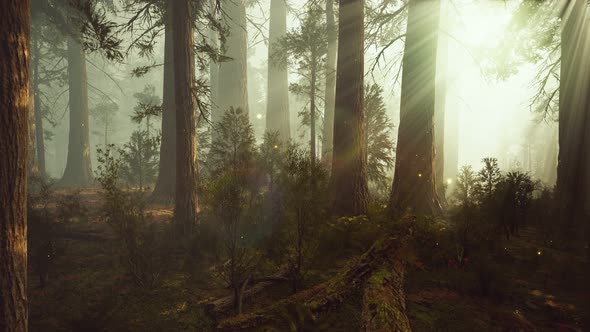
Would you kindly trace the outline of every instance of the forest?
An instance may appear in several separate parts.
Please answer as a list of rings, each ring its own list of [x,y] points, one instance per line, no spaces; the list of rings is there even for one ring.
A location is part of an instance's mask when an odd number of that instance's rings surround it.
[[[590,331],[590,1],[577,0],[0,0],[0,332],[53,331],[466,331]]]

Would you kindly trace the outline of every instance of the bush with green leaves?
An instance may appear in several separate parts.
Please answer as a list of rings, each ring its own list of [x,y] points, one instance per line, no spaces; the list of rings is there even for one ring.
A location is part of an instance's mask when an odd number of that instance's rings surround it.
[[[284,194],[284,214],[281,226],[281,231],[284,237],[284,253],[291,277],[293,292],[297,291],[301,285],[305,270],[313,256],[319,240],[317,234],[328,218],[327,207],[327,190],[328,178],[325,169],[316,161],[310,158],[307,151],[291,146],[286,152],[286,158],[276,184]]]
[[[254,132],[247,113],[240,108],[236,108],[230,107],[224,114],[221,120],[217,123],[213,129],[216,133],[216,139],[215,144],[210,147],[208,162],[210,167],[210,171],[212,175],[220,174],[226,172],[232,172],[237,175],[241,175],[241,178],[246,178],[247,173],[253,171],[253,165],[256,153]]]
[[[137,130],[132,133],[129,142],[125,143],[119,151],[121,158],[121,163],[120,173],[122,178],[126,180],[128,184],[138,186],[140,191],[144,189],[145,185],[154,183],[158,175],[160,136],[150,136],[148,131],[144,130]]]
[[[241,308],[241,295],[245,284],[256,270],[259,259],[258,251],[254,248],[251,236],[254,232],[256,218],[260,205],[260,198],[258,189],[254,182],[258,175],[255,169],[256,154],[254,133],[247,114],[240,108],[230,108],[223,116],[220,122],[216,126],[216,144],[212,146],[209,152],[210,172],[212,176],[208,182],[207,190],[204,194],[204,202],[208,209],[207,215],[208,223],[218,225],[219,251],[219,260],[215,270],[217,276],[233,291],[235,308],[239,312]]]
[[[114,155],[114,145],[110,145],[103,149],[97,149],[99,163],[96,174],[96,179],[102,187],[101,193],[103,197],[102,217],[113,229],[123,244],[125,252],[123,260],[129,274],[136,284],[147,287],[155,287],[159,279],[161,264],[165,254],[162,250],[162,236],[157,235],[150,216],[145,209],[145,201],[143,193],[125,191],[118,186],[119,174],[123,165],[121,160]]]
[[[482,159],[484,166],[477,174],[477,182],[474,188],[474,193],[480,204],[489,206],[492,203],[494,195],[499,185],[503,179],[503,176],[498,165],[498,162],[496,158],[487,157]]]
[[[516,171],[508,173],[499,184],[499,191],[501,202],[501,213],[500,222],[508,239],[513,235],[517,234],[520,225],[527,217],[533,198],[533,193],[535,189],[535,184],[528,174]]]

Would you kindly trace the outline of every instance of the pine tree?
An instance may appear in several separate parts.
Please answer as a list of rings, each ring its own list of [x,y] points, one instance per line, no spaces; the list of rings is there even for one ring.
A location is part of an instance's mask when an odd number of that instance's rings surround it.
[[[0,188],[0,331],[26,332],[28,328],[27,287],[27,226],[26,215],[27,197],[26,192],[27,180],[27,139],[29,95],[30,1],[0,1],[0,71],[1,75],[0,92],[0,150],[2,154],[0,161],[0,177],[2,181]]]
[[[396,153],[396,161],[390,207],[395,214],[403,214],[408,212],[421,215],[437,214],[441,212],[441,207],[436,188],[434,117],[435,109],[435,81],[440,5],[440,0],[410,0],[409,5],[406,41],[403,59],[402,88],[401,96],[400,115]]]
[[[318,95],[320,91],[321,79],[324,73],[327,50],[327,29],[324,23],[323,9],[313,3],[308,5],[307,12],[299,28],[286,34],[286,36],[278,41],[278,47],[272,57],[274,63],[284,68],[287,62],[293,62],[297,64],[297,73],[303,77],[301,83],[291,85],[290,90],[296,94],[309,98],[309,112],[304,115],[304,123],[310,125],[310,152],[311,158],[315,160],[318,157],[316,151],[316,124],[318,105]]]
[[[364,52],[364,0],[340,0],[339,5],[338,38],[337,73],[334,128],[332,172],[332,183],[333,211],[334,215],[361,215],[367,212],[369,197],[366,170],[366,151],[363,102]]]

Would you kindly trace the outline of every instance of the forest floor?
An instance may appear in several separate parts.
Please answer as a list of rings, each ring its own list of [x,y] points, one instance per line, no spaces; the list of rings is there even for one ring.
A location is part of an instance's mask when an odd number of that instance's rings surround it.
[[[229,291],[207,280],[206,274],[199,275],[180,252],[171,254],[162,264],[158,287],[137,287],[126,273],[121,257],[122,248],[110,226],[100,220],[99,194],[93,190],[79,192],[80,201],[88,208],[86,218],[55,225],[53,233],[55,250],[47,285],[41,288],[33,259],[29,265],[30,331],[211,331],[215,323],[212,317],[208,316],[202,303],[215,298],[229,295]],[[477,268],[477,258],[471,258],[462,268],[452,264],[421,265],[406,275],[406,290],[408,314],[414,331],[586,331],[582,324],[584,314],[590,312],[589,295],[576,287],[587,280],[586,270],[579,267],[589,265],[584,257],[576,257],[556,249],[533,227],[521,229],[519,236],[501,242],[506,253],[500,263],[487,268],[484,274]],[[354,297],[323,319],[317,330],[344,331],[357,331],[360,320],[360,297]],[[289,285],[279,284],[256,298],[245,302],[246,311],[262,306],[289,294]],[[347,260],[341,260],[328,267],[312,269],[308,275],[308,283],[313,284],[329,278]],[[172,211],[168,206],[151,210],[156,222],[165,223],[171,221]],[[480,286],[482,282],[488,285],[484,297]]]

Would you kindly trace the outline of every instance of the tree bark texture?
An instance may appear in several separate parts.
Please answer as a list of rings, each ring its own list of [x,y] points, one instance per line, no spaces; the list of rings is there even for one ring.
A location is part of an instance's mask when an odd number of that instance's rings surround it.
[[[267,114],[266,115],[266,130],[273,132],[277,131],[282,142],[288,142],[291,136],[290,131],[289,99],[288,72],[287,67],[273,65],[270,60],[273,53],[276,52],[277,42],[287,34],[287,9],[286,0],[271,0],[269,31],[268,64]]]
[[[562,47],[559,100],[559,144],[557,189],[560,201],[561,217],[565,227],[573,234],[582,233],[574,229],[581,229],[573,226],[587,225],[590,218],[590,155],[587,150],[590,145],[590,62],[588,56],[590,52],[590,35],[588,21],[590,17],[586,0],[574,0],[569,2],[562,20]]]
[[[92,184],[93,178],[90,155],[89,130],[89,119],[88,96],[86,64],[85,54],[80,41],[70,36],[67,41],[68,76],[69,90],[69,135],[67,160],[65,170],[61,181],[61,185],[70,186],[86,186]]]
[[[45,160],[44,130],[42,108],[40,95],[39,80],[39,56],[40,52],[37,39],[35,39],[32,44],[33,45],[32,56],[33,63],[32,67],[33,83],[33,88],[32,86],[34,96],[33,101],[34,105],[35,119],[36,150],[38,167],[40,175],[45,176],[46,169]]]
[[[29,103],[30,99],[29,88],[30,2],[26,0],[20,1],[0,1],[0,156],[0,228],[0,332],[24,332],[28,330],[27,287],[27,253],[26,188]]]
[[[173,22],[174,67],[175,87],[176,122],[176,183],[175,220],[180,231],[184,234],[189,234],[193,229],[197,221],[197,211],[198,207],[197,186],[198,177],[197,162],[196,100],[192,89],[194,85],[194,62],[193,47],[194,43],[192,25],[192,19],[189,0],[179,0],[173,2],[172,14]]]
[[[364,0],[343,0],[340,1],[338,41],[337,74],[335,104],[332,173],[332,184],[333,214],[338,215],[359,215],[366,214],[369,197],[366,170],[366,160],[365,127],[363,103],[364,97]]]
[[[408,213],[420,215],[440,214],[441,208],[437,192],[435,161],[435,143],[434,126],[436,78],[436,64],[438,37],[438,26],[440,7],[440,0],[411,0],[409,6],[406,40],[403,62],[402,84],[400,114],[396,155],[396,161],[390,207],[395,214],[401,214]]]
[[[440,12],[436,67],[435,104],[434,126],[435,130],[435,174],[438,197],[444,205],[446,201],[445,194],[446,181],[445,180],[445,128],[446,124],[445,121],[448,73],[448,37],[444,32],[448,30],[446,2],[440,2]]]
[[[324,117],[322,151],[322,160],[324,165],[330,166],[332,162],[333,144],[334,120],[334,116],[336,81],[337,44],[338,39],[337,28],[335,23],[334,4],[334,0],[326,0],[326,21],[328,32],[328,44],[325,74],[326,72]]]
[[[231,58],[227,61],[220,63],[219,74],[219,94],[223,96],[219,101],[218,112],[212,115],[212,120],[214,124],[218,123],[226,111],[231,107],[240,108],[247,113],[248,109],[247,78],[247,30],[245,0],[223,0],[222,5],[225,23],[229,29],[229,35],[227,36],[225,56]],[[215,133],[212,140],[215,141]]]
[[[152,195],[152,200],[159,203],[169,203],[174,202],[176,186],[176,114],[175,105],[174,52],[171,10],[172,2],[167,2],[167,9],[165,21],[164,62],[164,71],[163,86],[161,144],[160,148],[159,171],[158,177]]]

